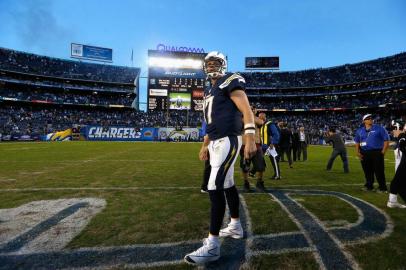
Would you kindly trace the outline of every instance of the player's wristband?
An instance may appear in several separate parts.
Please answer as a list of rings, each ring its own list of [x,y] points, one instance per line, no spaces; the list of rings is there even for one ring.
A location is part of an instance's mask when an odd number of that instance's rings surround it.
[[[255,124],[253,123],[247,123],[249,124],[245,124],[244,127],[244,134],[255,134]]]
[[[249,123],[244,125],[244,130],[250,129],[254,129],[255,131],[255,124],[253,123]]]
[[[244,134],[255,134],[255,129],[245,129]]]

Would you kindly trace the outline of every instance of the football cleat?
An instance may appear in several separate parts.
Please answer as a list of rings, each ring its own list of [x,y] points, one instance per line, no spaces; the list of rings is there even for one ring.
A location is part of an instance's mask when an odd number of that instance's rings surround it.
[[[251,190],[249,182],[245,181],[244,184],[243,188],[245,192],[250,192]]]
[[[195,251],[189,254],[188,254],[184,257],[184,261],[189,264],[196,265],[202,265],[206,263],[218,260],[220,257],[220,245],[216,244],[212,242],[207,238],[205,238],[203,242],[203,246]]]
[[[241,224],[237,223],[239,224],[227,224],[229,225],[225,228],[220,230],[219,236],[222,237],[231,237],[235,239],[239,239],[243,238],[244,235],[243,230]]]
[[[388,201],[387,206],[387,207],[392,208],[398,208],[405,209],[406,207],[406,205],[401,204],[398,202],[392,202]]]
[[[259,181],[256,183],[256,187],[257,191],[264,192],[266,192],[266,187],[265,189],[264,183],[263,181]]]

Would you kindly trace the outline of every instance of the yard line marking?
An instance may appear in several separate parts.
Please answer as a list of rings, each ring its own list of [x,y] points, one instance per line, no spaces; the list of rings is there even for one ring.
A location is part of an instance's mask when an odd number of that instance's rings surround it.
[[[1,189],[0,187],[0,192],[10,192],[41,191],[66,191],[91,190],[89,191],[96,190],[109,190],[113,191],[118,190],[116,191],[127,190],[133,191],[142,190],[185,190],[196,189],[200,190],[200,186],[187,186],[189,187],[183,186],[158,186],[156,187],[62,187],[56,188],[58,187],[52,188],[15,188]],[[312,185],[314,184],[304,185],[280,185],[272,187],[272,189],[277,189],[295,187],[301,187],[305,188],[310,187],[330,187],[353,186],[357,186],[362,187],[363,185],[362,183],[356,184],[358,183],[338,183],[336,184],[320,184]],[[246,194],[251,194],[253,195],[258,194],[262,194],[260,193],[243,193]],[[243,190],[239,190],[240,192]]]
[[[206,265],[203,269],[243,269],[250,266],[251,257],[266,254],[278,254],[294,252],[312,252],[318,262],[321,269],[358,269],[359,267],[356,262],[346,250],[346,245],[368,242],[387,237],[393,230],[393,223],[387,215],[372,204],[343,193],[333,191],[290,189],[281,189],[269,191],[269,199],[274,198],[297,225],[300,230],[295,232],[286,232],[263,235],[254,235],[252,231],[252,223],[244,197],[240,193],[240,213],[241,223],[245,232],[245,239],[224,239],[222,256],[218,262]],[[82,248],[71,250],[57,250],[48,252],[36,251],[20,254],[11,253],[6,250],[0,250],[0,265],[5,269],[58,269],[63,268],[87,270],[94,269],[108,269],[114,267],[151,267],[173,265],[182,263],[182,257],[187,253],[201,246],[200,241],[190,240],[181,242],[110,247],[98,247]],[[318,218],[302,206],[299,202],[292,199],[289,194],[335,196],[347,202],[355,208],[360,216],[358,222],[339,228],[326,228]],[[72,205],[59,212],[69,211]]]

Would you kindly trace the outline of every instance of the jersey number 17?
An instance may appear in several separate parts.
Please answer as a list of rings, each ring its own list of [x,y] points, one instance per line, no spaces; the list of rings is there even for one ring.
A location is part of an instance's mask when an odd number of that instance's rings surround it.
[[[214,96],[209,96],[211,97],[206,97],[204,100],[204,117],[207,124],[211,124],[212,122],[212,116],[211,118],[213,102]]]

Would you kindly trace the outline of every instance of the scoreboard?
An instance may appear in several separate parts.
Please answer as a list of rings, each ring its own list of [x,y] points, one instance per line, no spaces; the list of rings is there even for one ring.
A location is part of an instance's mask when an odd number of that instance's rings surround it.
[[[279,57],[275,56],[277,57],[246,57],[245,60],[245,68],[248,69],[279,69]]]
[[[199,111],[203,110],[203,99],[206,76],[202,69],[205,53],[176,52],[170,51],[166,51],[148,50],[148,57],[149,64],[148,71],[148,111],[184,110]]]

